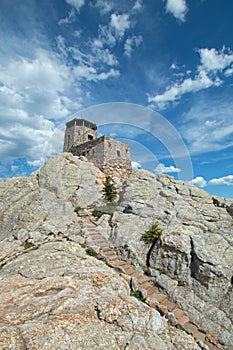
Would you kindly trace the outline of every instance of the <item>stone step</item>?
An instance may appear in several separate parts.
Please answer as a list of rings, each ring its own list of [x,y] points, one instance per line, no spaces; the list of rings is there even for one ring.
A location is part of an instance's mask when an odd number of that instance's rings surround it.
[[[211,342],[205,341],[205,343],[204,343],[208,348],[210,350],[217,350],[222,348],[216,347],[216,345],[209,343]]]
[[[153,296],[153,300],[157,302],[159,304],[160,304],[164,301],[168,299],[166,295],[162,293],[158,293]],[[165,305],[160,305],[163,306]]]
[[[157,287],[153,286],[151,288],[147,290],[147,298],[149,298],[154,295],[158,293],[159,293],[159,289]]]
[[[99,248],[102,255],[106,256],[106,262],[109,266],[117,269],[123,272],[128,283],[130,283],[132,277],[137,277],[139,289],[145,289],[147,293],[146,303],[152,307],[158,309],[161,314],[165,315],[168,311],[173,313],[176,319],[177,324],[176,325],[192,336],[197,340],[207,345],[210,350],[223,350],[224,348],[218,343],[216,339],[212,337],[204,331],[200,329],[190,321],[188,313],[180,308],[173,302],[168,299],[167,295],[161,293],[157,287],[153,285],[148,276],[138,272],[133,266],[125,261],[119,259],[113,247],[109,241],[100,235],[98,231],[94,225],[88,225],[88,219],[85,219],[84,228],[86,231],[87,240],[91,240],[90,247]]]
[[[129,265],[128,267],[124,267],[124,269],[128,275],[132,275],[130,274],[136,271],[132,268],[133,267]]]
[[[144,275],[141,274],[138,278],[138,282],[139,284],[144,282],[147,281],[148,281],[148,277],[147,276],[143,274]]]
[[[145,289],[146,291],[150,290],[153,285],[152,286],[151,282],[147,281],[144,282],[139,284],[139,289]]]
[[[202,342],[203,343],[205,342],[206,338],[206,333],[202,331],[198,330],[199,331],[195,334],[194,338],[197,340]]]
[[[119,259],[119,261],[118,265],[121,266],[128,266],[128,263],[124,261]]]
[[[105,247],[109,246],[109,244],[106,240],[102,239],[98,239],[92,238],[92,239],[95,243],[100,245],[100,247],[105,246],[103,247],[107,246]]]
[[[127,273],[132,277],[135,277],[137,279],[140,275],[140,273],[134,268],[131,269],[133,270]]]
[[[190,318],[189,320],[189,316],[184,313],[177,319],[177,324],[181,326],[181,327],[188,322],[189,322]]]
[[[168,311],[167,306],[163,304],[157,302],[157,304],[153,307],[156,307],[159,312],[163,315],[166,315]]]
[[[162,304],[167,307],[167,311],[172,312],[177,308],[177,304],[176,304],[171,301],[167,299],[167,301],[166,299],[163,303],[162,301]]]
[[[115,254],[116,254],[114,249],[109,247],[110,246],[106,247],[101,248],[101,249],[104,253],[110,251],[112,252],[113,250]]]
[[[195,336],[195,335],[198,331],[198,327],[194,324],[192,322],[188,322],[181,327],[189,334],[193,336]]]
[[[106,256],[117,256],[115,252],[113,251],[115,250],[108,250],[108,251],[101,249],[101,253]]]
[[[114,267],[119,268],[117,266],[118,258],[114,256],[109,256],[111,257],[105,257],[105,261],[108,263],[114,264]]]
[[[91,231],[87,230],[86,233],[87,234],[93,236],[94,236],[98,235],[99,237],[99,233],[96,231]]]

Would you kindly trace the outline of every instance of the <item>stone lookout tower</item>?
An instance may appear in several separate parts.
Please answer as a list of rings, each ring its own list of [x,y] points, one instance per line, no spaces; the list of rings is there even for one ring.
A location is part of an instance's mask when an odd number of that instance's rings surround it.
[[[74,155],[79,156],[84,156],[97,167],[107,176],[111,176],[113,179],[117,178],[123,181],[127,179],[132,170],[130,155],[130,150],[129,146],[121,142],[105,136],[98,137],[96,132],[97,128],[96,124],[94,124],[86,120],[76,118],[66,123],[66,127],[63,151],[66,152],[70,152]]]

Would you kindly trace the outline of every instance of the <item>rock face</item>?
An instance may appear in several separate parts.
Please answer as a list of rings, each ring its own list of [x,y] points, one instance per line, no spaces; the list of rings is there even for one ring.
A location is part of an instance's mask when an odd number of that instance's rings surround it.
[[[0,181],[0,349],[130,349],[165,349],[206,349],[205,345],[196,343],[193,337],[174,327],[156,311],[130,295],[130,289],[123,276],[109,267],[103,262],[87,255],[84,246],[85,229],[82,218],[78,217],[73,209],[88,208],[100,210],[106,213],[95,222],[96,230],[115,247],[120,257],[129,262],[141,272],[146,269],[156,286],[181,308],[188,311],[190,320],[199,325],[222,343],[225,349],[231,349],[233,332],[232,325],[233,304],[232,295],[233,220],[232,215],[233,200],[212,197],[202,190],[164,175],[156,177],[152,173],[142,170],[134,171],[120,190],[118,203],[109,207],[102,199],[102,184],[99,171],[82,157],[78,158],[68,153],[64,153],[47,161],[42,169],[27,178],[15,178]],[[156,221],[164,231],[147,257],[150,246],[142,240],[142,235]],[[132,289],[137,292],[137,283],[132,278]]]
[[[233,200],[215,199],[204,191],[189,184],[176,181],[165,174],[157,177],[150,173],[139,169],[131,175],[122,192],[120,202],[121,210],[115,213],[112,220],[113,229],[111,233],[111,238],[122,257],[132,262],[139,268],[146,268],[147,255],[149,248],[141,239],[142,235],[154,222],[158,222],[163,231],[162,235],[155,245],[150,256],[150,271],[158,285],[176,302],[188,311],[194,321],[202,325],[226,344],[233,344],[232,327],[233,296],[232,295],[233,221],[231,214]]]
[[[42,245],[37,249],[29,251],[19,256],[1,269],[0,278],[0,349],[7,349],[122,349],[154,349],[156,343],[156,349],[164,349],[169,348],[169,342],[166,338],[166,324],[159,314],[134,298],[130,296],[128,284],[112,270],[96,259],[88,256],[78,243],[62,241],[60,242],[49,242]]]
[[[99,177],[99,169],[95,168],[94,165],[86,161],[84,157],[75,157],[68,153],[64,153],[47,161],[40,171],[33,174],[27,178],[22,177],[9,179],[0,182],[0,238],[9,237],[9,233],[23,234],[21,230],[25,230],[31,234],[35,231],[45,234],[51,231],[57,232],[71,229],[76,219],[74,208],[78,207],[83,208],[89,205],[102,196],[102,184]]]

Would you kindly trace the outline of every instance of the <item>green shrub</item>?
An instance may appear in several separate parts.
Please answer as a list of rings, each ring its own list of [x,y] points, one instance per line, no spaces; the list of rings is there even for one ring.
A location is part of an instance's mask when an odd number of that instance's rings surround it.
[[[63,239],[68,240],[66,241],[70,241],[72,240],[68,237],[70,236],[64,235],[63,234]]]
[[[116,199],[117,195],[117,192],[114,185],[112,178],[109,176],[107,176],[105,181],[103,191],[103,195],[104,199],[110,202],[112,202]]]
[[[54,236],[54,234],[51,230],[47,235],[48,236]]]
[[[138,291],[134,292],[131,292],[131,296],[132,296],[138,299],[139,301],[144,302],[146,301],[146,298],[143,298],[140,292]]]
[[[25,248],[23,249],[28,249],[34,247],[34,244],[31,242],[26,241],[22,243],[22,246]]]
[[[98,253],[96,252],[91,248],[87,248],[86,251],[86,253],[90,256],[97,257]]]
[[[74,211],[78,216],[79,214],[80,209],[81,211],[81,207],[77,206],[74,210]]]
[[[96,218],[98,219],[102,217],[101,216],[105,214],[105,213],[99,210],[95,209],[92,211],[92,215]]]
[[[178,281],[178,286],[180,286],[185,287],[185,281]]]
[[[162,230],[159,226],[158,223],[154,223],[142,236],[142,239],[147,243],[151,243],[156,242],[161,235],[163,231]]]

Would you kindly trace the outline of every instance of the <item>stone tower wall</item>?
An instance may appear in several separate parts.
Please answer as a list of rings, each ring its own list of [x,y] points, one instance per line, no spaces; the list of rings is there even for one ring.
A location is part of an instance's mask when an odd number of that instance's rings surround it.
[[[77,145],[85,143],[89,141],[97,138],[96,131],[96,125],[88,122],[84,120],[74,119],[66,124],[67,126],[65,133],[64,144],[63,150],[64,152],[68,152],[73,145]]]
[[[73,146],[70,150],[71,153],[78,156],[84,156],[97,167],[105,173],[113,178],[117,178],[123,181],[127,179],[132,170],[131,162],[130,157],[130,150],[129,146],[118,141],[109,138],[105,136],[96,139],[77,146]]]

